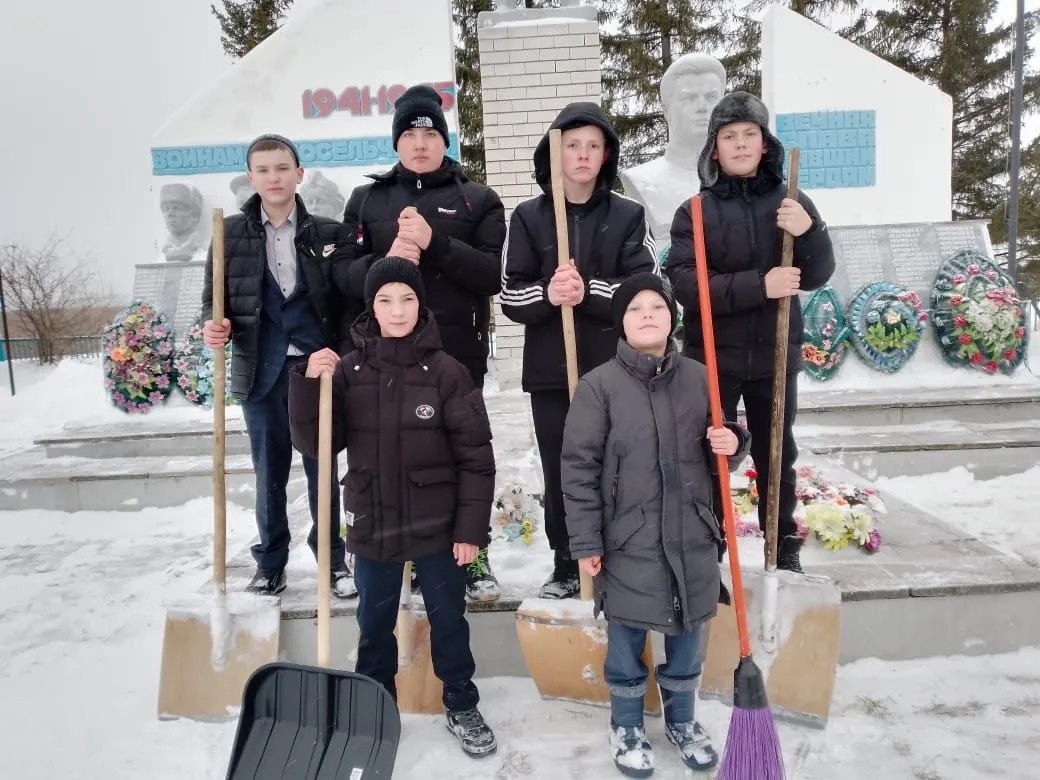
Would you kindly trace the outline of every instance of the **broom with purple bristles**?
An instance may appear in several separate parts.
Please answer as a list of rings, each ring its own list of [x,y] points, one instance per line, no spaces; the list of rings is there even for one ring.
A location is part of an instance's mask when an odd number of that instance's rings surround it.
[[[732,598],[738,633],[740,659],[734,674],[734,688],[732,716],[717,780],[782,780],[786,777],[780,743],[772,713],[768,703],[764,678],[753,659],[747,622],[745,598],[740,567],[736,527],[732,501],[726,500],[730,495],[728,457],[720,454],[717,462],[727,539],[732,540],[728,550],[732,582]],[[701,198],[695,195],[691,200],[691,208],[701,324],[703,333],[712,427],[720,427],[724,424],[720,397],[712,318]]]

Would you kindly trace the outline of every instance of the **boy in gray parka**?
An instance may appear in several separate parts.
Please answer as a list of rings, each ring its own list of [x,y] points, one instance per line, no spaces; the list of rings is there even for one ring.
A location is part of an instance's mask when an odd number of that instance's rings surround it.
[[[710,740],[694,717],[694,696],[701,670],[701,634],[706,622],[715,615],[721,589],[718,563],[724,539],[712,508],[712,476],[717,453],[728,456],[731,469],[737,468],[749,449],[749,433],[734,423],[711,429],[705,365],[680,355],[670,336],[676,323],[676,305],[668,281],[648,272],[628,278],[613,295],[613,317],[620,335],[616,357],[585,375],[580,381],[566,420],[562,457],[562,480],[571,553],[595,580],[595,611],[605,613],[608,625],[604,676],[611,694],[610,742],[616,767],[628,777],[649,777],[653,771],[653,753],[642,724],[648,670],[641,659],[648,629],[665,634],[666,663],[655,669],[664,707],[666,735],[689,768],[704,770],[718,763]]]

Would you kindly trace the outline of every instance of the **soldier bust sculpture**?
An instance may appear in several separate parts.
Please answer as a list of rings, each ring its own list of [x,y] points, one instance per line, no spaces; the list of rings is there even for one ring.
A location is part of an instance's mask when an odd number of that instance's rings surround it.
[[[676,209],[682,201],[699,192],[700,184],[697,170],[698,158],[706,140],[710,114],[725,92],[726,72],[720,61],[709,55],[690,53],[677,58],[666,70],[660,84],[662,107],[668,130],[668,140],[664,155],[621,172],[620,176],[626,195],[638,201],[645,207],[659,253],[670,244],[670,226]]]

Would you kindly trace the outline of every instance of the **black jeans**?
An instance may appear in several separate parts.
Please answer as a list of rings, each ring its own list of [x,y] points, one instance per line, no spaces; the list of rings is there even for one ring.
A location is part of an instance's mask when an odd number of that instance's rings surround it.
[[[565,390],[532,391],[530,398],[535,435],[538,446],[543,475],[544,494],[543,498],[545,531],[551,548],[559,554],[569,554],[569,541],[562,490],[561,457],[565,423],[570,404],[569,393]]]
[[[768,502],[770,434],[772,411],[773,378],[745,380],[720,375],[719,380],[721,401],[725,420],[736,421],[738,401],[743,397],[748,429],[752,437],[750,450],[757,475],[756,481],[759,495],[758,513],[760,529],[765,530]],[[797,373],[789,373],[786,382],[781,455],[779,493],[778,533],[780,539],[798,532],[793,516],[797,505],[795,463],[799,452],[792,431],[797,409]],[[721,523],[722,505],[717,494],[716,511]]]
[[[475,673],[475,665],[470,646],[470,631],[465,615],[466,569],[457,565],[451,550],[419,559],[413,563],[430,624],[431,653],[434,672],[443,684],[443,703],[447,711],[462,711],[476,707],[480,694],[472,680]],[[354,575],[359,597],[357,615],[360,633],[356,671],[377,681],[396,699],[395,679],[398,668],[398,646],[394,633],[402,584],[403,564],[378,562],[356,555]]]
[[[272,388],[263,398],[242,402],[243,415],[247,430],[256,480],[256,520],[260,541],[250,548],[259,568],[271,572],[284,570],[289,557],[290,533],[287,515],[287,499],[286,490],[293,456],[288,411],[288,370],[306,358],[289,358]],[[308,539],[309,547],[317,554],[318,489],[318,464],[316,459],[302,457],[308,488],[308,495],[312,524]],[[340,528],[340,510],[337,492],[334,488],[331,499],[331,514],[332,566],[337,569],[345,565],[345,548]],[[334,457],[332,485],[338,485],[337,465]]]

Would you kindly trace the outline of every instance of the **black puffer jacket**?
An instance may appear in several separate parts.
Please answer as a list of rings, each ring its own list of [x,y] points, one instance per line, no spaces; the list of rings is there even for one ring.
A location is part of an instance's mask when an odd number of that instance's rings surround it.
[[[261,203],[259,195],[253,195],[242,207],[241,213],[224,219],[225,281],[224,316],[231,321],[233,347],[230,382],[232,395],[239,400],[245,399],[252,388],[256,372],[263,278],[267,266],[266,235],[260,216]],[[298,194],[296,200],[297,217],[296,250],[309,292],[308,298],[320,322],[326,343],[334,348],[339,340],[339,319],[345,303],[332,282],[332,269],[342,261],[338,243],[341,225],[338,221],[309,214]],[[213,318],[212,246],[207,257],[202,302],[202,322]]]
[[[505,235],[504,207],[497,193],[487,186],[469,181],[458,163],[447,157],[439,170],[419,176],[399,164],[386,173],[371,175],[372,183],[359,186],[352,193],[345,210],[341,240],[348,263],[340,269],[337,286],[349,296],[350,304],[343,317],[347,325],[364,310],[364,278],[373,262],[386,255],[397,236],[399,216],[405,207],[415,206],[431,227],[433,237],[429,247],[420,256],[420,267],[426,292],[426,304],[434,314],[446,352],[464,364],[474,377],[482,377],[487,369],[490,300],[500,289],[500,258]],[[347,339],[348,328],[344,327],[341,354],[353,348]]]
[[[783,233],[777,226],[777,211],[786,195],[783,173],[784,150],[778,139],[765,130],[767,150],[754,177],[734,178],[713,167],[701,175],[716,181],[701,190],[715,346],[720,374],[742,379],[762,379],[773,374],[778,300],[766,298],[764,276],[769,270],[780,265]],[[664,270],[684,311],[684,354],[703,362],[704,356],[690,201],[685,202],[677,208],[671,228],[671,248]],[[801,269],[800,289],[810,291],[826,285],[836,267],[828,229],[810,198],[799,190],[798,199],[814,222],[811,230],[794,240],[794,265]],[[787,369],[793,373],[801,368],[803,325],[800,301],[796,295],[791,301]],[[719,117],[721,102],[714,115],[706,150],[713,146],[719,127],[728,121],[757,121],[753,113]],[[738,103],[737,112],[748,110]]]
[[[344,508],[353,515],[346,537],[347,550],[374,561],[403,562],[450,550],[456,541],[484,547],[488,544],[495,479],[495,464],[488,417],[481,392],[474,385],[466,369],[443,351],[437,327],[427,310],[411,336],[397,339],[379,337],[376,321],[368,314],[357,321],[353,333],[358,348],[342,358],[333,379],[333,452],[347,448],[349,471],[342,480]],[[293,445],[304,454],[317,457],[319,381],[306,378],[304,365],[290,375],[290,422]]]
[[[583,374],[613,357],[618,335],[613,323],[611,306],[614,291],[624,279],[638,272],[656,271],[655,251],[642,205],[611,191],[617,172],[620,149],[618,138],[600,108],[592,103],[574,103],[564,108],[549,129],[594,125],[603,130],[609,154],[599,174],[598,186],[588,203],[567,205],[569,251],[586,285],[584,300],[574,310],[579,374]],[[549,302],[546,289],[558,265],[555,219],[551,190],[548,133],[534,151],[535,178],[544,194],[519,204],[511,216],[503,258],[501,303],[504,315],[525,326],[522,384],[526,392],[567,389],[566,365],[560,309]]]

